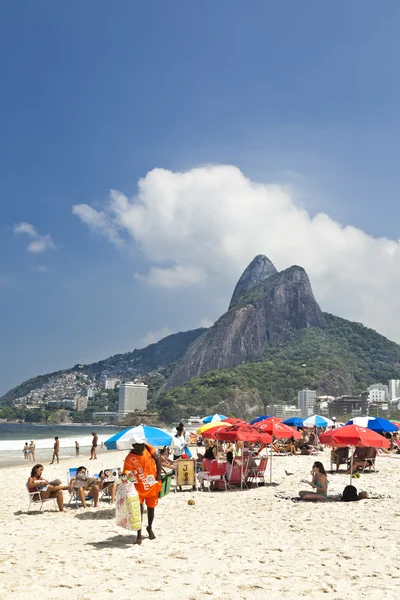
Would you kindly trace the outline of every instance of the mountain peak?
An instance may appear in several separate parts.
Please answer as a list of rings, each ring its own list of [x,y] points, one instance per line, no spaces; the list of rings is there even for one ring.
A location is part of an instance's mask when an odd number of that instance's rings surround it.
[[[235,287],[229,306],[229,310],[233,308],[240,297],[258,284],[264,281],[278,272],[272,262],[264,255],[259,254],[255,257],[247,267],[241,276]]]

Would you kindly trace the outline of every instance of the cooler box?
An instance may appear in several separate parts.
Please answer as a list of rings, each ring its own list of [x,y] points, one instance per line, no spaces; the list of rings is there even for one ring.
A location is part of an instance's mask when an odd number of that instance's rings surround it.
[[[161,498],[167,495],[170,491],[171,482],[174,475],[173,471],[170,473],[166,473],[162,474],[161,478],[162,486],[158,497]]]

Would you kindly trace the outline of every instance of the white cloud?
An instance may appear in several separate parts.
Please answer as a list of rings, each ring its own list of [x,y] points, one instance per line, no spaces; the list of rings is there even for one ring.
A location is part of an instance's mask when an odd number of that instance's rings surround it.
[[[142,338],[141,342],[143,345],[145,347],[158,341],[169,335],[170,335],[175,332],[167,327],[165,327],[155,331],[150,331]]]
[[[15,225],[14,228],[14,233],[19,234],[26,234],[33,240],[29,243],[27,248],[30,253],[34,253],[36,254],[41,253],[49,249],[54,249],[55,245],[52,238],[49,234],[44,235],[40,235],[36,228],[31,224],[26,222],[22,222]]]
[[[398,298],[400,294],[400,241],[372,237],[356,227],[342,225],[323,213],[312,217],[296,202],[289,185],[261,184],[250,181],[235,166],[210,166],[179,173],[158,169],[151,170],[139,183],[137,196],[131,200],[122,194],[112,191],[104,210],[100,212],[86,205],[75,206],[74,211],[83,221],[117,245],[131,241],[149,263],[149,273],[137,276],[151,284],[170,288],[207,282],[211,286],[218,285],[228,296],[240,274],[255,255],[262,253],[267,255],[280,270],[294,264],[303,265],[310,277],[316,297],[324,309],[344,317],[363,322],[392,338],[400,341],[400,322],[398,318]],[[209,301],[207,289],[203,299]]]

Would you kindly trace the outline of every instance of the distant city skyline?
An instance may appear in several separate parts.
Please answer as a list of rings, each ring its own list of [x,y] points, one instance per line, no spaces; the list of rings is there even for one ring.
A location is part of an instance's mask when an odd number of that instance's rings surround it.
[[[371,0],[340,5],[253,2],[251,10],[241,2],[165,3],[154,0],[144,4],[123,2],[112,7],[103,0],[64,5],[44,0],[40,3],[9,3],[3,7],[0,34],[3,91],[0,98],[2,201],[0,205],[0,264],[1,360],[0,394],[31,377],[143,347],[170,333],[210,325],[226,310],[237,279],[255,254],[264,254],[281,270],[295,264],[305,267],[321,309],[362,323],[399,342],[400,252],[398,225],[400,217],[400,176],[397,164],[400,136],[398,71],[400,4],[389,0],[381,7]]]

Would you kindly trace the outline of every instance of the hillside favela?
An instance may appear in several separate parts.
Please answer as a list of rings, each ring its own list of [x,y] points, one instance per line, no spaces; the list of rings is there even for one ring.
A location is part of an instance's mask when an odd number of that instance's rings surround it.
[[[400,0],[335,2],[254,0],[184,1],[21,0],[1,3],[0,278],[0,600],[398,600],[400,575],[400,172],[398,164],[400,132]]]

